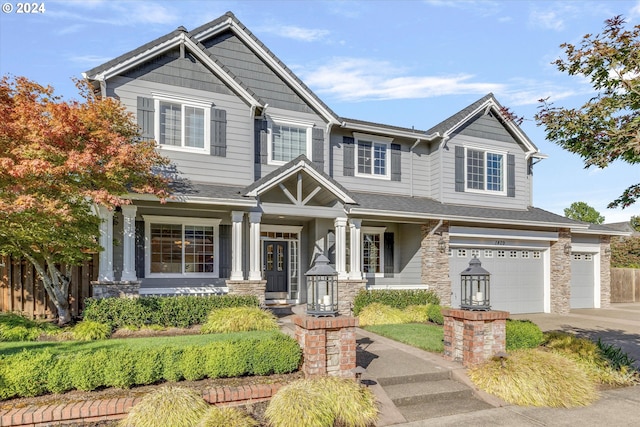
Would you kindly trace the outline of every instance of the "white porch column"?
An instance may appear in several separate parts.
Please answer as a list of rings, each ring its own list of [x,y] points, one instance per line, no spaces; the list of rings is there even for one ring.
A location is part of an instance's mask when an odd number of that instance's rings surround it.
[[[335,259],[336,269],[338,273],[338,279],[347,279],[346,264],[346,232],[347,218],[336,218],[334,222],[335,230]]]
[[[250,266],[248,280],[262,280],[261,257],[260,223],[262,214],[261,212],[249,212],[250,230],[250,243],[249,254]]]
[[[349,219],[350,239],[350,266],[349,279],[360,280],[362,279],[361,264],[361,219]]]
[[[133,205],[124,205],[121,207],[124,220],[123,227],[123,267],[121,279],[123,281],[137,281],[135,258],[135,240],[136,236],[135,229],[135,221],[137,209],[137,206]]]
[[[99,266],[98,281],[114,282],[113,261],[113,212],[103,205],[98,205],[98,215],[101,220],[100,227],[100,236],[99,241],[100,245],[103,249],[99,255]]]
[[[244,274],[242,268],[243,241],[242,236],[244,212],[238,211],[232,211],[231,215],[232,219],[232,252],[231,256],[232,264],[232,268],[230,276],[230,280],[244,280]]]

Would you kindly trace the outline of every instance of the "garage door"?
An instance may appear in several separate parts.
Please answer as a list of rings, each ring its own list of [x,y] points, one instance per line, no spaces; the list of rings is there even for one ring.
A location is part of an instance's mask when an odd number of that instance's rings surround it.
[[[490,292],[491,309],[508,311],[512,313],[536,313],[544,311],[544,272],[543,251],[533,250],[478,248],[453,248],[450,253],[450,275],[452,283],[452,307],[460,307],[460,273],[467,268],[470,261],[474,255],[481,261],[482,267],[491,273]]]
[[[571,308],[594,308],[594,258],[592,254],[588,253],[572,253],[571,268],[571,293],[570,304]]]

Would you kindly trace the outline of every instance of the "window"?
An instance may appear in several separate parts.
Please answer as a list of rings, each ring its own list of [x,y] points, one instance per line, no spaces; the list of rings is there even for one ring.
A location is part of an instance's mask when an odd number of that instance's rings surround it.
[[[218,277],[217,249],[218,245],[218,226],[221,220],[208,219],[180,218],[149,216],[145,216],[145,234],[148,238],[145,250],[147,265],[147,275],[169,277],[185,276]]]
[[[385,227],[362,227],[362,272],[370,276],[382,275],[384,272],[384,233],[386,229]]]
[[[522,251],[521,254],[522,258],[529,258],[529,252],[527,251]]]
[[[156,127],[155,132],[159,145],[165,148],[191,150],[209,152],[209,144],[210,126],[205,125],[211,120],[211,102],[205,101],[184,99],[177,96],[155,94]]]
[[[484,250],[484,257],[487,258],[493,258],[493,250]]]
[[[467,255],[466,250],[467,249],[458,249],[457,252],[457,257],[462,258],[466,258]]]
[[[303,154],[311,158],[311,151],[312,131],[313,123],[309,122],[295,122],[284,119],[271,117],[269,122],[268,133],[268,147],[269,163],[276,164],[284,164]]]
[[[466,148],[466,189],[474,191],[487,191],[501,193],[505,193],[505,183],[504,162],[505,156],[504,154],[485,151],[471,148]]]
[[[534,251],[532,254],[534,259],[540,259],[541,257],[541,252],[539,251]]]
[[[518,252],[516,251],[510,251],[509,253],[509,257],[512,258],[517,258]]]
[[[389,158],[390,146],[392,139],[375,136],[354,133],[356,140],[356,175],[389,179],[390,177],[390,162]]]
[[[479,258],[480,256],[480,250],[476,249],[472,249],[471,252],[471,257],[474,258]]]
[[[497,250],[497,257],[500,258],[505,258],[506,256],[506,251],[502,250]]]

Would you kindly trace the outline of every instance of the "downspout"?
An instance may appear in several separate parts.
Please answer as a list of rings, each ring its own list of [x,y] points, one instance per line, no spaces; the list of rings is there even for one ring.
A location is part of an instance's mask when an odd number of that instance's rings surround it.
[[[410,197],[413,197],[414,195],[413,189],[414,185],[413,162],[414,153],[413,151],[417,145],[422,141],[419,137],[415,142],[410,148],[409,153],[410,151]]]
[[[440,219],[436,226],[430,231],[429,230],[428,236],[430,237],[434,235],[443,224],[443,220],[441,219]]]
[[[329,153],[328,154],[328,162],[328,166],[329,176],[333,177],[333,155],[331,141],[331,135],[330,133],[334,123],[328,122],[326,126],[325,135],[325,144],[328,145],[325,154]]]
[[[448,134],[442,135],[442,141],[440,145],[439,154],[439,174],[438,172],[439,181],[438,185],[439,191],[439,195],[438,200],[443,204],[443,181],[442,177],[443,171],[443,151],[445,148],[449,138]],[[433,176],[433,174],[430,175]]]

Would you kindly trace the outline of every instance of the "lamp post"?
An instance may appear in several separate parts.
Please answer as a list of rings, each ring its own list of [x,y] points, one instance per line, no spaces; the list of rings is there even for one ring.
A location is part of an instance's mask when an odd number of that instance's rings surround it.
[[[470,310],[486,311],[490,310],[490,273],[481,266],[481,262],[475,257],[469,263],[469,267],[460,273],[461,277],[461,309]]]
[[[321,254],[317,256],[313,266],[305,274],[310,285],[310,294],[307,306],[307,314],[315,317],[326,316],[336,316],[338,313],[338,306],[337,271],[329,265],[329,259],[325,256]]]

